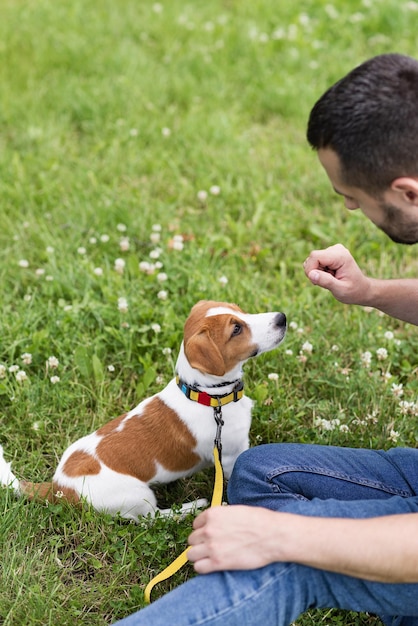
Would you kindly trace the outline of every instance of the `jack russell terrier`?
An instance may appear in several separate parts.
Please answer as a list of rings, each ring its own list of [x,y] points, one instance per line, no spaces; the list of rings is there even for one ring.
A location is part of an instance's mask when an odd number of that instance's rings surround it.
[[[215,430],[214,412],[222,410],[222,462],[225,478],[229,477],[237,456],[249,447],[252,400],[243,394],[242,366],[250,358],[275,348],[283,341],[286,331],[286,316],[282,313],[245,314],[237,305],[212,301],[200,301],[192,309],[184,327],[184,336],[176,366],[176,375],[162,391],[143,401],[129,412],[109,422],[94,432],[76,441],[64,452],[51,482],[35,483],[17,480],[5,459],[0,445],[0,483],[31,499],[55,501],[59,497],[76,504],[84,498],[97,510],[137,521],[139,517],[158,511],[155,495],[150,486],[159,483],[168,483],[196,472],[213,464],[213,447]],[[182,506],[182,511],[190,510],[194,505],[190,503]]]

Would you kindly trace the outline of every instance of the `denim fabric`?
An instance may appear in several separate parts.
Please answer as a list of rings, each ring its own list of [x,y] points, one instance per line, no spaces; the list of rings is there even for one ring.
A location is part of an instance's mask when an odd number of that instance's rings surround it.
[[[260,569],[248,571],[224,572],[195,577],[149,606],[119,622],[118,626],[198,626],[287,626],[308,608],[337,608],[379,614],[386,624],[394,626],[418,626],[418,584],[384,584],[357,579],[290,563],[275,563]],[[250,449],[239,457],[228,485],[228,497],[231,504],[247,504],[312,516],[363,518],[410,512],[418,513],[418,450],[397,448],[387,452],[295,444],[271,444]]]

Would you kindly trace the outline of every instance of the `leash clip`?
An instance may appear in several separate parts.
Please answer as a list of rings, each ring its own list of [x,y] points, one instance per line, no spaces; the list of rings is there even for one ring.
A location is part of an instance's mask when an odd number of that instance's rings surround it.
[[[221,463],[222,451],[221,435],[223,424],[224,426],[224,421],[222,417],[222,405],[220,399],[218,399],[218,405],[214,407],[214,418],[217,426],[216,435],[214,440],[214,444],[217,449],[219,454],[219,459]]]

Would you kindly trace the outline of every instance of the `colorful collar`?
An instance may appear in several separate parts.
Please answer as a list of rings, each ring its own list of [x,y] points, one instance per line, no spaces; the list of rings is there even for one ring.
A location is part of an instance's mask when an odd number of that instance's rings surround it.
[[[236,402],[242,398],[244,394],[244,385],[242,380],[238,381],[231,393],[220,395],[214,395],[212,396],[204,392],[199,391],[196,387],[190,386],[179,378],[179,376],[176,376],[176,382],[180,390],[185,394],[188,399],[198,402],[200,404],[207,406],[216,407],[223,406],[231,402]]]

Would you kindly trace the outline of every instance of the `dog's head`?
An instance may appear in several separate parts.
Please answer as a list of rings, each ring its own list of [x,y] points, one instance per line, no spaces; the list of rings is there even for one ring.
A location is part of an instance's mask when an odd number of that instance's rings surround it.
[[[275,312],[256,314],[246,314],[235,304],[203,300],[199,302],[193,307],[184,327],[184,351],[189,364],[194,368],[205,374],[221,376],[238,368],[249,358],[270,350],[278,346],[284,338],[286,331],[286,317],[283,313]]]

